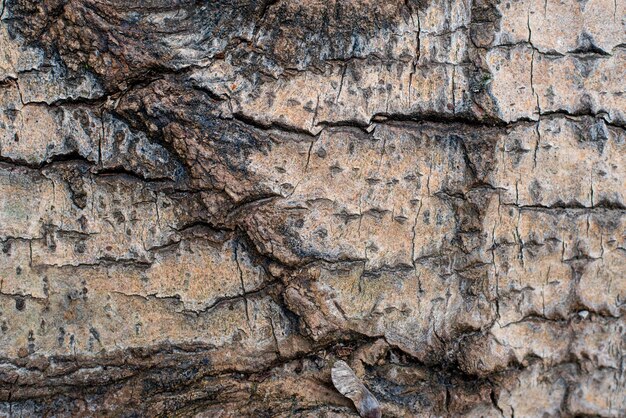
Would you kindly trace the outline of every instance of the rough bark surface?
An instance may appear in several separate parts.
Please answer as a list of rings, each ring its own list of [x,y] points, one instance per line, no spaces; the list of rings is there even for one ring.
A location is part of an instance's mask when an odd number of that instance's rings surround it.
[[[617,0],[328,0],[111,0],[0,0],[0,416],[41,416],[358,417],[354,404],[333,387],[330,372],[335,361],[345,360],[380,403],[383,417],[430,416],[626,416],[626,2]]]

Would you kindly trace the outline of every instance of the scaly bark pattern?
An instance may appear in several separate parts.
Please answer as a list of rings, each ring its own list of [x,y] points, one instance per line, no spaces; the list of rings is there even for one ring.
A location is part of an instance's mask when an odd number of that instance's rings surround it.
[[[332,387],[331,367],[343,359],[380,402],[384,417],[427,416],[625,416],[626,184],[626,3],[612,0],[565,1],[513,0],[232,0],[206,1],[178,0],[2,0],[0,11],[0,416],[42,416],[357,417],[353,403]]]

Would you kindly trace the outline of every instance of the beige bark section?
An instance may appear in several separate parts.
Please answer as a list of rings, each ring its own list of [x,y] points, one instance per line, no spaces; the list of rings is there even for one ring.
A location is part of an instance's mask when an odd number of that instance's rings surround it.
[[[611,53],[613,49],[624,41],[625,37],[623,16],[625,11],[623,3],[606,0],[593,0],[583,3],[573,1],[545,2],[538,0],[529,0],[525,1],[506,1],[496,6],[502,15],[500,29],[496,34],[495,39],[496,44],[511,44],[529,41],[541,52],[553,52],[562,54],[588,48],[593,45],[605,52]]]

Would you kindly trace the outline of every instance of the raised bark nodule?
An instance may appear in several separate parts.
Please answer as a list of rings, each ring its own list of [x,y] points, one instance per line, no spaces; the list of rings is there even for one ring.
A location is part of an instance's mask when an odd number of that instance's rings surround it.
[[[509,417],[626,416],[625,328],[626,294],[626,7],[625,1],[453,0],[216,0],[0,0],[0,416],[356,417],[360,413],[386,417],[428,416]],[[350,380],[333,386],[332,365],[342,366],[340,377]]]

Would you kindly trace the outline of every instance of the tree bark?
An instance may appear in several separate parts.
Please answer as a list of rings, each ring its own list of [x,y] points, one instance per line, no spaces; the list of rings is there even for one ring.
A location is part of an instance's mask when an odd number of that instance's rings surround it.
[[[338,417],[359,416],[355,404],[332,385],[332,364],[342,364],[355,403],[369,390],[368,406],[385,417],[428,416],[626,416],[625,330],[626,270],[626,60],[625,1],[369,0],[223,0],[217,1],[167,0],[0,0],[0,416],[52,416]]]

